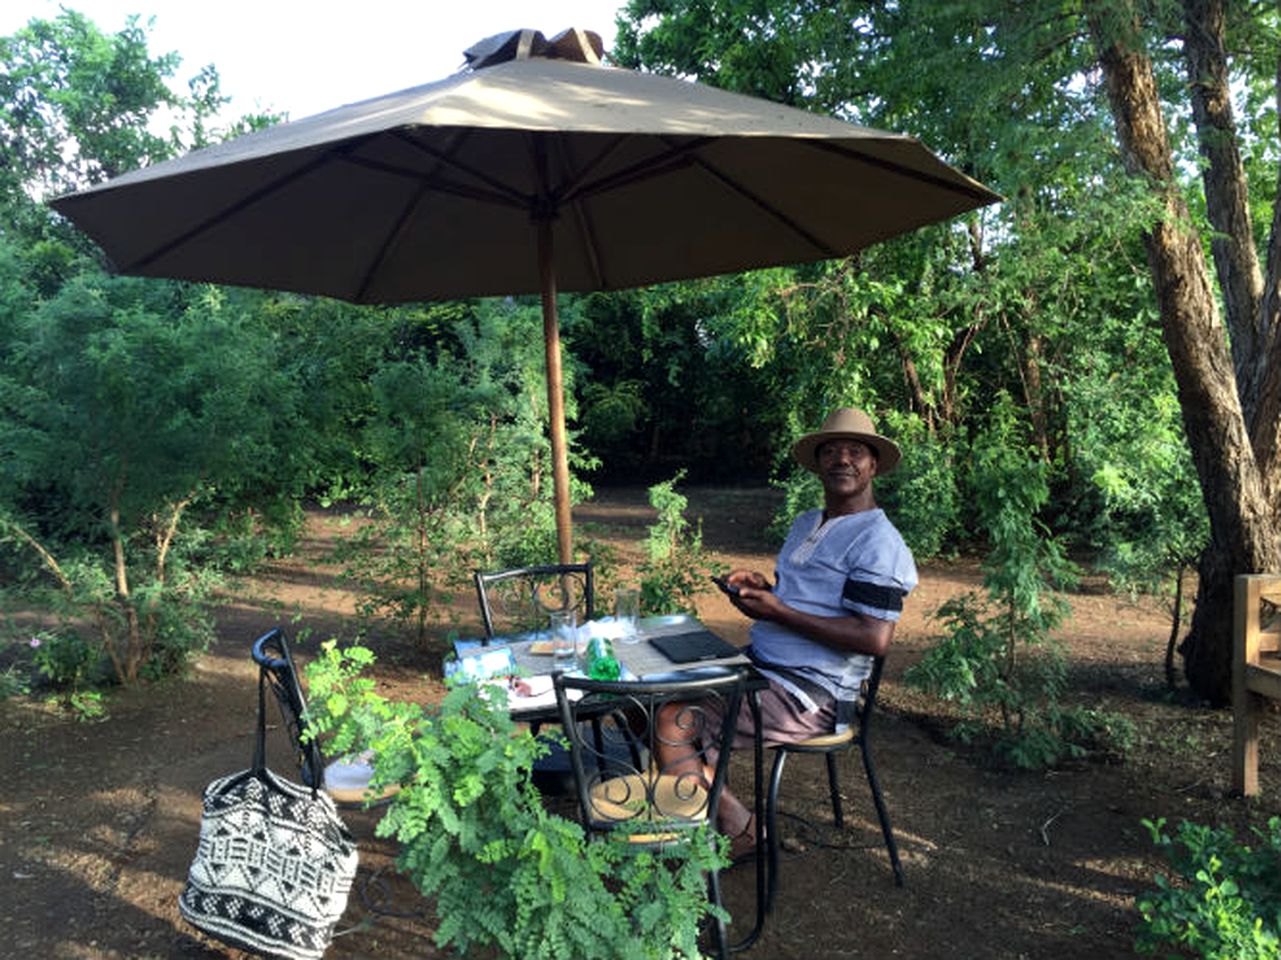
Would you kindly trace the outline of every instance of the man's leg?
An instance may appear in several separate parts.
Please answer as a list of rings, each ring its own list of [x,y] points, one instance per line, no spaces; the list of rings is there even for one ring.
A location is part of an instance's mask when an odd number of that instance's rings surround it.
[[[662,773],[678,776],[698,775],[705,786],[711,784],[718,755],[716,750],[703,750],[698,741],[702,738],[720,738],[722,716],[700,711],[697,703],[674,702],[659,710],[656,743],[657,759]],[[750,831],[752,814],[727,786],[722,789],[717,820],[720,831],[733,838]],[[744,701],[737,722],[733,747],[751,744],[754,730],[751,711]]]
[[[680,775],[699,772],[709,785],[714,772],[707,764],[716,762],[716,751],[711,751],[701,757],[694,741],[697,736],[719,737],[722,717],[712,714],[700,714],[688,704],[674,703],[660,709],[658,731],[658,760],[664,773]],[[798,703],[784,688],[772,682],[770,686],[759,694],[763,739],[766,745],[798,741],[832,731],[835,720],[834,703],[812,712],[804,711]],[[722,791],[717,824],[722,833],[739,840],[737,846],[751,848],[745,839],[752,834],[752,813],[727,786]],[[750,747],[754,741],[754,718],[749,704],[745,699],[740,707],[733,744],[734,748]]]

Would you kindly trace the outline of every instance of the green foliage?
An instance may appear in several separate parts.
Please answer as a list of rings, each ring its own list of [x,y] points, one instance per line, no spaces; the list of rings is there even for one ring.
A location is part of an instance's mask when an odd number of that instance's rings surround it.
[[[106,710],[101,692],[90,687],[100,679],[103,656],[102,648],[73,629],[67,628],[60,630],[43,630],[31,636],[27,642],[36,671],[47,680],[59,704],[80,722],[92,722],[105,718]],[[29,683],[16,677],[14,664],[0,678],[0,699],[29,692]]]
[[[60,631],[41,631],[30,638],[29,645],[32,650],[32,660],[37,670],[56,691],[77,690],[87,682],[91,683],[95,680],[102,656],[100,648],[95,644],[89,642],[77,631],[71,629]]]
[[[1172,390],[1153,391],[1126,404],[1102,403],[1102,393],[1131,388],[1115,379],[1092,390],[1080,383],[1075,389],[1098,399],[1093,416],[1080,422],[1077,467],[1088,475],[1099,501],[1091,539],[1100,550],[1100,565],[1120,588],[1135,592],[1153,592],[1168,585],[1172,571],[1193,564],[1209,539],[1208,520]]]
[[[115,34],[105,34],[81,14],[65,10],[52,19],[36,19],[0,42],[0,439],[0,562],[15,561],[27,600],[51,610],[111,660],[119,681],[178,670],[213,634],[203,606],[213,582],[208,568],[235,535],[202,536],[237,511],[258,532],[280,514],[275,506],[295,490],[267,454],[287,446],[288,380],[273,380],[275,356],[262,329],[224,306],[226,294],[169,284],[106,279],[100,274],[90,242],[41,204],[44,199],[171,156],[213,138],[206,121],[223,105],[215,69],[202,68],[180,96],[168,86],[181,60],[174,52],[153,57],[137,17]],[[254,302],[258,295],[239,294],[237,303]]]
[[[0,541],[37,563],[25,565],[23,575],[31,597],[71,623],[87,625],[122,683],[174,671],[213,635],[202,608],[216,580],[207,563],[209,540],[201,521],[256,502],[261,517],[289,487],[268,493],[282,472],[267,465],[291,391],[273,366],[271,345],[245,315],[228,310],[218,292],[210,288],[192,296],[171,285],[114,279],[87,271],[48,298],[7,316],[11,339],[0,357],[0,441],[8,454],[0,463]],[[13,251],[0,244],[0,262]]]
[[[425,643],[428,612],[444,595],[439,572],[450,568],[458,546],[465,543],[456,497],[468,469],[469,438],[465,407],[468,397],[452,368],[421,359],[386,363],[371,378],[373,404],[362,447],[373,467],[364,485],[363,498],[370,522],[360,526],[335,550],[336,559],[347,564],[344,576],[356,582],[363,594],[362,611],[367,615],[383,613],[412,626],[418,644]]]
[[[186,97],[175,94],[168,84],[181,62],[175,52],[154,56],[148,51],[146,30],[134,17],[117,34],[105,34],[82,14],[65,9],[52,19],[34,18],[11,36],[0,38],[0,212],[7,233],[22,238],[30,274],[44,294],[54,292],[74,270],[73,260],[92,251],[87,240],[40,205],[42,200],[166,158],[208,139],[207,121],[224,103],[216,71],[208,66],[191,79]]]
[[[20,696],[24,696],[30,691],[30,684],[26,671],[23,666],[17,663],[11,663],[0,671],[0,701]]]
[[[1011,649],[1020,636],[1035,644],[1047,635],[1069,611],[1064,600],[1047,591],[1075,583],[1075,567],[1065,556],[1060,544],[1036,517],[1049,495],[1044,464],[1031,457],[1020,437],[1021,428],[1012,399],[1003,395],[994,410],[990,427],[976,438],[970,447],[969,497],[991,549],[984,561],[984,583],[990,597],[1004,608],[1005,634]]]
[[[965,738],[974,736],[994,716],[1000,720],[994,741],[998,750],[1020,767],[1038,768],[1084,752],[1111,731],[1110,746],[1119,749],[1130,739],[1120,722],[1098,712],[1065,709],[1060,703],[1066,680],[1066,665],[1061,646],[1050,634],[1068,612],[1068,604],[1052,590],[1073,582],[1074,567],[1035,517],[1048,498],[1044,464],[1032,459],[1018,438],[1018,426],[1008,402],[998,407],[999,418],[973,443],[970,497],[991,546],[983,564],[986,599],[971,593],[944,603],[937,613],[944,623],[944,634],[906,675],[910,683],[960,705],[965,716],[956,733]]]
[[[708,911],[702,872],[724,862],[713,836],[703,831],[684,844],[653,853],[632,850],[624,841],[588,841],[579,825],[546,811],[531,781],[532,764],[548,747],[511,720],[503,692],[484,693],[474,685],[454,685],[437,708],[388,701],[373,692],[373,682],[360,674],[374,661],[372,652],[358,647],[340,651],[331,640],[307,670],[314,714],[308,719],[315,734],[332,736],[331,752],[375,751],[375,785],[402,783],[376,830],[380,836],[394,837],[401,849],[398,865],[427,897],[434,897],[440,922],[434,941],[463,955],[473,948],[490,948],[502,957],[555,959],[696,957],[698,925]]]
[[[522,302],[487,302],[478,307],[472,319],[454,326],[462,361],[468,370],[468,387],[477,391],[473,470],[465,493],[476,540],[477,567],[495,569],[550,562],[557,556],[553,485],[541,314],[534,301]],[[578,503],[590,496],[590,488],[575,475],[594,466],[597,461],[580,449],[575,432],[570,428],[568,457],[571,474],[570,503]],[[575,372],[572,358],[566,357],[565,402],[567,422],[572,426],[578,411],[575,395]]]
[[[791,524],[800,513],[822,505],[823,501],[823,491],[821,482],[817,476],[809,471],[794,465],[783,479],[774,481],[774,486],[783,490],[783,499],[768,528],[767,533],[780,544],[784,541]]]
[[[1136,901],[1143,920],[1135,942],[1139,953],[1176,957],[1197,956],[1210,960],[1262,960],[1276,957],[1281,950],[1281,820],[1273,816],[1265,829],[1252,828],[1259,843],[1253,847],[1239,842],[1231,830],[1182,821],[1174,837],[1165,831],[1165,820],[1143,821],[1156,845],[1175,871],[1174,880],[1160,873],[1155,878],[1156,889],[1141,894]]]
[[[889,413],[878,421],[878,430],[895,439],[903,452],[903,458],[896,470],[885,478],[876,480],[876,500],[890,515],[918,563],[943,555],[954,556],[959,552],[959,541],[963,531],[961,494],[954,457],[955,445],[943,437],[929,432],[919,418]]]
[[[694,597],[704,590],[710,576],[723,571],[709,559],[702,545],[701,522],[694,528],[684,516],[689,500],[674,489],[684,476],[683,470],[669,480],[654,485],[649,488],[649,503],[658,511],[657,521],[649,527],[647,538],[647,555],[639,567],[642,615],[662,614],[680,611],[696,613]]]
[[[1033,512],[1065,545],[1093,548],[1118,587],[1150,590],[1207,540],[1139,235],[1158,213],[1143,188],[1124,176],[1101,86],[1079,8],[1047,3],[866,4],[809,0],[632,0],[621,13],[616,60],[916,135],[957,165],[1005,194],[1005,203],[868,248],[858,258],[562,299],[572,467],[618,480],[669,476],[677,464],[698,480],[777,477],[786,488],[787,518],[818,500],[814,478],[786,468],[788,445],[838,403],[857,402],[904,444],[905,463],[877,492],[920,560],[988,535],[993,513],[977,501],[991,472],[965,441],[1012,417],[1049,490]],[[181,622],[200,623],[209,567],[241,571],[290,545],[305,497],[360,500],[376,517],[354,572],[374,610],[418,625],[470,565],[492,568],[551,560],[555,544],[538,305],[530,299],[371,309],[303,297],[101,278],[92,245],[39,201],[220,136],[207,125],[222,101],[215,70],[200,71],[183,97],[169,89],[179,58],[149,53],[145,25],[109,35],[68,11],[0,39],[0,516],[8,562],[38,558],[48,590],[66,613],[123,650],[123,678],[169,669],[200,644],[200,628],[184,640]],[[1234,90],[1242,99],[1242,149],[1256,222],[1266,225],[1276,190],[1275,81],[1268,57],[1234,56]],[[1202,215],[1178,44],[1156,42],[1171,26],[1161,5],[1145,11],[1185,183]],[[1232,51],[1274,50],[1277,13],[1259,4],[1228,12]],[[655,604],[693,603],[676,565],[655,572]],[[409,416],[449,425],[414,451]],[[1011,580],[996,589],[1033,621],[1026,588]],[[1045,538],[1033,523],[1031,541],[1007,531],[1014,554]],[[1009,637],[1011,609],[1003,599],[993,629]],[[415,399],[413,378],[438,380]],[[407,396],[404,418],[389,402]]]
[[[907,463],[877,491],[921,559],[986,532],[957,492],[977,487],[960,444],[998,418],[1003,394],[1019,398],[1017,420],[1047,472],[1051,498],[1040,512],[1067,544],[1100,546],[1111,571],[1133,577],[1144,568],[1166,577],[1173,566],[1162,549],[1181,528],[1197,543],[1205,528],[1185,450],[1175,471],[1169,453],[1183,444],[1169,362],[1158,331],[1140,233],[1159,211],[1125,174],[1113,145],[1114,131],[1100,84],[1079,82],[1096,67],[1078,9],[1052,3],[1010,4],[990,0],[928,5],[815,3],[810,0],[707,0],[696,4],[634,0],[622,11],[615,55],[625,65],[678,75],[918,136],[952,162],[1005,194],[1004,204],[870,248],[853,261],[736,277],[737,292],[703,313],[711,349],[733,349],[751,369],[765,415],[752,421],[772,442],[775,464],[785,464],[787,444],[840,402],[864,406],[906,441]],[[1231,16],[1230,33],[1265,50],[1277,18],[1260,8]],[[1165,44],[1158,65],[1173,117],[1186,114],[1187,84],[1173,74],[1177,44]],[[1267,57],[1240,69],[1253,103],[1274,118]],[[813,485],[784,469],[790,518]],[[1264,175],[1258,193],[1272,197],[1276,178]],[[1184,126],[1177,147],[1195,166]],[[1275,138],[1259,137],[1257,144],[1275,160]]]
[[[989,738],[996,752],[1020,768],[1037,769],[1092,752],[1124,755],[1133,745],[1137,734],[1126,717],[1097,709],[1064,706],[1061,702],[1066,687],[1066,664],[1061,650],[1052,638],[1039,638],[1040,649],[1018,651],[1016,661],[1011,664],[1009,640],[1001,618],[988,615],[989,607],[977,595],[969,594],[949,600],[935,613],[945,628],[920,662],[909,669],[906,678],[910,684],[959,705],[963,717],[953,726],[953,735],[965,742]]]
[[[359,401],[363,421],[358,440],[363,469],[351,473],[346,485],[365,510],[365,519],[335,553],[361,592],[363,613],[387,617],[410,626],[419,643],[426,642],[428,617],[473,568],[491,569],[549,562],[557,553],[540,324],[538,311],[522,304],[486,304],[432,316],[430,325],[421,318],[405,333],[410,355],[394,358],[371,356],[359,376],[370,388]],[[573,483],[571,503],[591,494],[585,484]],[[571,466],[590,466],[571,444]]]
[[[101,691],[93,690],[72,690],[67,693],[63,701],[65,708],[69,710],[78,722],[96,722],[107,718],[107,712]]]
[[[672,462],[688,464],[694,479],[743,483],[745,478],[765,478],[769,467],[769,442],[783,413],[772,401],[771,372],[752,366],[749,346],[723,334],[751,322],[758,306],[751,293],[765,285],[755,273],[613,293],[598,293],[577,299],[563,317],[567,343],[573,355],[582,443],[600,459],[599,476],[611,482],[650,482],[669,473]]]

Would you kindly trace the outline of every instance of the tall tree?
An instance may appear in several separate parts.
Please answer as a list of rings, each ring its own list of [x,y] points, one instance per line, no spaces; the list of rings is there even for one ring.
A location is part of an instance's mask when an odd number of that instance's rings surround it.
[[[1197,138],[1203,157],[1205,205],[1216,234],[1211,244],[1227,318],[1225,329],[1198,231],[1178,183],[1153,63],[1139,10],[1128,0],[1090,5],[1088,24],[1096,45],[1126,166],[1144,179],[1164,209],[1143,234],[1166,342],[1178,385],[1185,426],[1211,522],[1212,540],[1201,561],[1197,604],[1190,635],[1184,644],[1185,672],[1194,689],[1215,703],[1226,702],[1230,691],[1232,584],[1234,574],[1275,570],[1281,562],[1281,513],[1276,494],[1281,484],[1281,417],[1281,342],[1278,338],[1281,276],[1281,204],[1275,196],[1266,281],[1260,273],[1231,97],[1223,0],[1184,0],[1183,45]]]

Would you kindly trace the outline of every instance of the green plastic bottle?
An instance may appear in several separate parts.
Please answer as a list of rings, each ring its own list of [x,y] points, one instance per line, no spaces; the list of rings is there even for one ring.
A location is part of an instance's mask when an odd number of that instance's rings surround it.
[[[611,681],[619,679],[621,672],[620,664],[615,656],[610,642],[607,638],[594,637],[589,640],[586,652],[586,673],[593,680]]]

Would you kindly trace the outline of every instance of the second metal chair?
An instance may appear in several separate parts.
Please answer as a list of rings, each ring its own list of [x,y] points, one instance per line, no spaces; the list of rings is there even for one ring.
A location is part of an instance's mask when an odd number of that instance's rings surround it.
[[[551,611],[576,610],[580,624],[594,619],[594,580],[591,562],[576,564],[537,565],[492,572],[475,571],[474,577],[486,638],[546,629]]]
[[[884,657],[876,657],[865,685],[857,715],[857,729],[853,725],[840,733],[825,734],[805,740],[773,746],[775,756],[769,782],[766,810],[769,851],[769,889],[767,901],[772,907],[777,888],[778,868],[778,798],[786,758],[792,754],[823,754],[826,761],[829,790],[835,825],[839,828],[845,826],[837,773],[837,754],[855,745],[860,747],[864,768],[897,886],[904,886],[904,875],[887,809],[880,788],[868,742],[868,731],[884,666]]]

